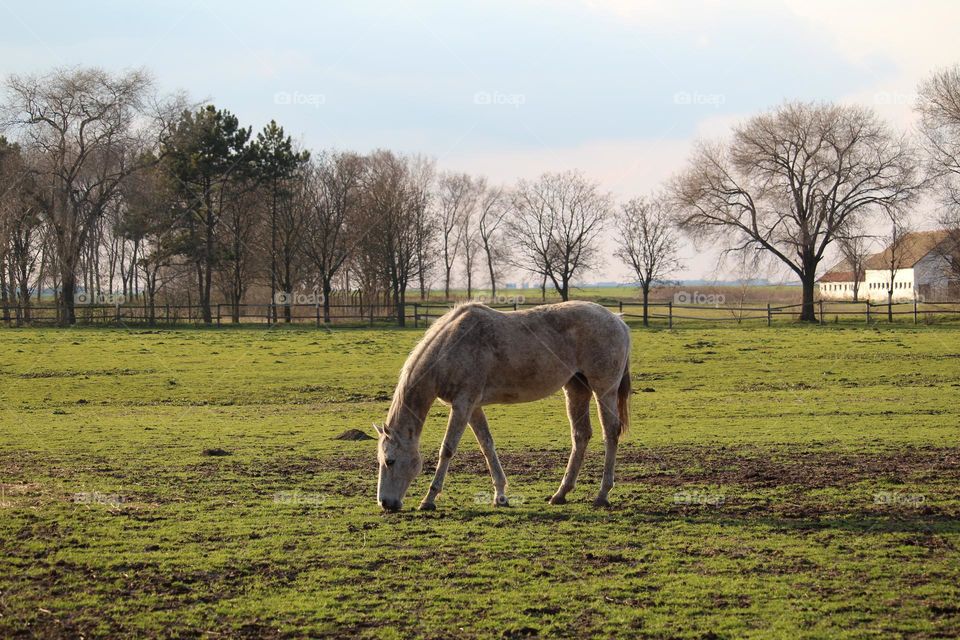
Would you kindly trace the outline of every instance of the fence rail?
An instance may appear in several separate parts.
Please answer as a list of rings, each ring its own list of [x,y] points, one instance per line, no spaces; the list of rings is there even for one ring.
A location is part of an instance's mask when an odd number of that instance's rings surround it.
[[[370,303],[309,304],[216,304],[211,306],[209,323],[200,305],[157,305],[151,310],[147,305],[77,305],[75,312],[77,325],[129,326],[134,325],[160,326],[195,325],[216,326],[309,324],[317,327],[335,325],[399,325],[396,307],[381,300]],[[669,301],[649,301],[647,308],[648,325],[672,328],[679,324],[772,324],[799,320],[803,304],[785,304],[760,306],[680,304]],[[858,322],[873,324],[882,322],[937,323],[960,320],[960,301],[913,301],[894,304],[819,300],[815,304],[815,314],[820,323]],[[59,320],[59,309],[51,305],[16,306],[9,303],[0,308],[0,323],[7,326],[56,325]],[[448,311],[456,303],[445,301],[418,301],[404,304],[404,324],[420,327],[428,325]],[[607,300],[598,303],[620,314],[631,324],[640,324],[644,316],[642,303],[634,300]],[[487,305],[498,310],[512,311],[540,306],[540,302],[513,302]]]

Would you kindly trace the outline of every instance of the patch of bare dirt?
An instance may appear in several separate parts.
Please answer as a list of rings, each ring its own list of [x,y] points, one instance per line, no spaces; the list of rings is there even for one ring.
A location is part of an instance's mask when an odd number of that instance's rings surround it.
[[[841,451],[806,445],[779,445],[770,447],[750,446],[718,446],[622,447],[618,455],[618,481],[673,487],[689,484],[731,484],[761,488],[796,486],[810,489],[847,486],[868,480],[904,481],[908,479],[919,480],[960,481],[960,447],[903,447],[865,452]],[[326,471],[376,471],[376,459],[371,451],[320,457],[280,457],[249,462],[231,461],[219,464],[216,469],[243,476],[286,478]],[[564,450],[531,450],[520,452],[498,452],[507,474],[535,479],[552,479],[564,469],[569,451]],[[487,475],[486,462],[479,451],[464,451],[457,454],[451,465],[451,472]],[[585,471],[597,468],[602,464],[602,454],[596,450],[588,454]],[[433,452],[424,451],[425,461],[423,474],[433,474]]]

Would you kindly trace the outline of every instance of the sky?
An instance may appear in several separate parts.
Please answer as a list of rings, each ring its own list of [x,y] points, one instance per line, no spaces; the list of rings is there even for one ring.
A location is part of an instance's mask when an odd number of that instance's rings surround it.
[[[228,109],[257,130],[274,118],[307,148],[367,151],[379,148],[431,156],[441,169],[471,172],[505,184],[551,171],[577,169],[622,200],[650,193],[683,168],[695,140],[723,138],[736,123],[789,99],[856,102],[873,107],[894,126],[909,131],[915,124],[913,105],[917,83],[938,68],[960,62],[960,3],[947,1],[807,0],[704,2],[657,2],[642,0],[334,1],[261,3],[211,0],[154,2],[107,1],[26,3],[0,0],[0,75],[41,72],[55,66],[94,65],[117,71],[148,68],[161,92],[185,91],[193,100],[207,100]],[[718,265],[714,246],[685,247],[683,278],[736,277],[732,264]],[[592,280],[624,280],[628,273],[610,254],[602,267],[588,276]],[[914,216],[918,227],[929,225],[923,204]]]

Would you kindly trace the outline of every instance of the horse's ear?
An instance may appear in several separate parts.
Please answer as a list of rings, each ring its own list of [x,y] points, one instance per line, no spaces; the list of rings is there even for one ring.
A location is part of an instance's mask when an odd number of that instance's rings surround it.
[[[380,436],[384,435],[385,431],[383,427],[375,423],[371,423],[373,427]]]

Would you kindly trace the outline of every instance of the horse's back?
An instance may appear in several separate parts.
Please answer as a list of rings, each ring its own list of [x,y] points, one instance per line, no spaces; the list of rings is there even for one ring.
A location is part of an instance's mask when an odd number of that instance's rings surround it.
[[[629,330],[619,317],[597,304],[577,301],[542,306],[527,310],[505,313],[480,305],[467,305],[456,310],[443,330],[444,358],[451,366],[441,366],[445,395],[453,396],[459,388],[481,386],[485,403],[507,403],[532,401],[551,395],[577,374],[584,375],[594,388],[602,390],[619,382],[629,353]]]

